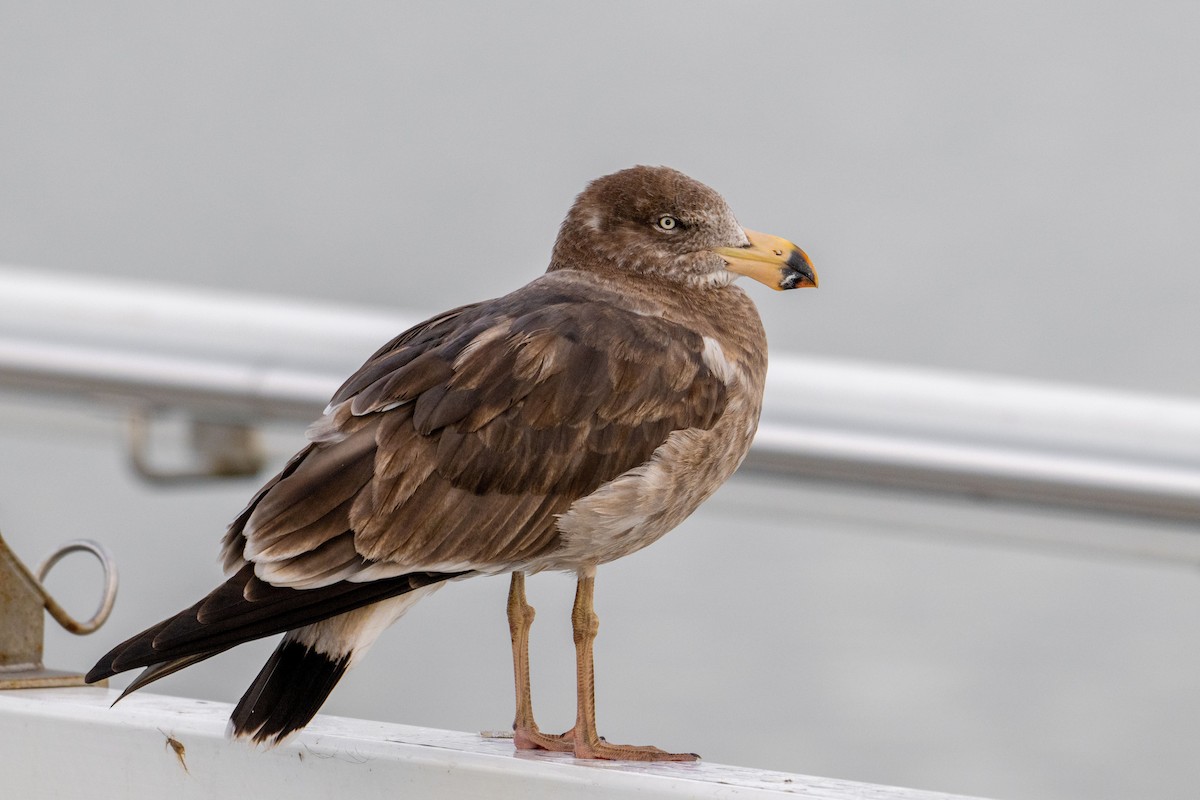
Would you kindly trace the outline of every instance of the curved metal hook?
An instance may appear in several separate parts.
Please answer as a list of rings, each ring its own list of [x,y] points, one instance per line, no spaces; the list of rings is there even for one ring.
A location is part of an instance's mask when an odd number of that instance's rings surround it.
[[[115,561],[110,551],[102,544],[93,540],[81,539],[68,542],[60,547],[40,563],[36,569],[35,574],[47,611],[66,630],[77,635],[85,635],[94,632],[107,620],[114,606],[118,587],[118,576]],[[103,569],[105,582],[103,594],[98,608],[91,618],[84,622],[77,621],[51,597],[44,585],[45,577],[53,566],[66,555],[79,551],[90,552],[98,559]]]

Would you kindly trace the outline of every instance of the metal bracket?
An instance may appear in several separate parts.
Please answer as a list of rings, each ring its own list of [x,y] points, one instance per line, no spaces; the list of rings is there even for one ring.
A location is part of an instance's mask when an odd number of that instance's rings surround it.
[[[263,469],[266,459],[258,432],[254,427],[238,423],[209,421],[193,418],[188,420],[188,436],[186,445],[192,456],[192,464],[170,468],[159,466],[152,461],[150,443],[153,436],[153,420],[151,410],[137,409],[131,414],[129,452],[130,462],[138,476],[153,484],[179,484],[225,478],[254,476]]]
[[[118,586],[118,578],[113,555],[101,544],[91,540],[76,540],[64,544],[43,561],[34,574],[19,560],[0,535],[0,689],[20,689],[83,685],[83,674],[44,668],[42,663],[44,630],[44,609],[66,630],[79,636],[93,633],[106,621],[113,608]],[[99,560],[103,569],[105,585],[99,606],[90,619],[81,622],[70,615],[45,589],[43,582],[50,569],[64,556],[75,551],[90,552]]]

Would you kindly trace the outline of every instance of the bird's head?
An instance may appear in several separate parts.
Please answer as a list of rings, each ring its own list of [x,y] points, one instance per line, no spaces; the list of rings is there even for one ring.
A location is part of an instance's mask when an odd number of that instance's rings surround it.
[[[550,269],[611,269],[656,276],[702,286],[724,286],[743,274],[778,290],[817,285],[817,276],[807,255],[788,240],[743,229],[723,198],[713,189],[671,168],[638,166],[596,179],[579,195],[559,230]]]

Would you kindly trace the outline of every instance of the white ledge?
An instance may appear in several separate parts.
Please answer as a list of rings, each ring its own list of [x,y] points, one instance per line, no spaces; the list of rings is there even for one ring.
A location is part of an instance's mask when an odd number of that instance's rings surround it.
[[[303,733],[275,750],[257,750],[224,737],[231,705],[151,694],[136,694],[110,709],[119,692],[107,689],[74,688],[0,691],[0,740],[3,744],[5,797],[104,797],[139,798],[286,797],[291,800],[338,797],[555,798],[761,798],[795,796],[825,800],[952,800],[952,795],[713,764],[648,764],[583,762],[563,755],[515,753],[511,740],[484,739],[480,735],[319,715]]]

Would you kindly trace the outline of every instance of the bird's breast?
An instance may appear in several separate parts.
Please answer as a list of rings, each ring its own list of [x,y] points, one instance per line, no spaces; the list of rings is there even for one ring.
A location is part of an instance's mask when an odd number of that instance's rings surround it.
[[[582,567],[607,563],[648,546],[681,523],[731,476],[747,453],[757,425],[760,404],[737,392],[717,424],[712,429],[689,429],[672,432],[646,463],[631,469],[576,502],[558,520],[561,546],[536,568],[575,571]]]

